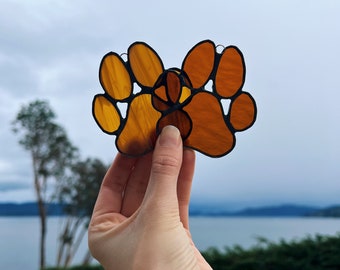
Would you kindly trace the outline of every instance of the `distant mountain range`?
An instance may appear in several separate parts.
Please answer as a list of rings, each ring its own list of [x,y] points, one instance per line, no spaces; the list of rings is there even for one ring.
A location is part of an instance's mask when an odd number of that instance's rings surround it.
[[[205,208],[202,206],[196,207],[194,204],[190,209],[190,216],[219,216],[242,217],[289,217],[308,216],[331,217],[340,217],[340,206],[333,206],[325,208],[298,205],[290,204],[285,204],[277,206],[253,207],[255,208],[250,207],[235,211],[228,211],[221,208],[216,207],[212,209],[211,207]]]
[[[190,207],[190,216],[212,216],[216,217],[220,216],[239,217],[297,217],[301,216],[334,217],[340,217],[340,206],[331,206],[326,208],[322,208],[290,204],[286,204],[277,206],[269,206],[252,208],[250,207],[235,211],[228,211],[223,209],[223,207],[217,205],[213,207],[212,206],[198,205],[192,204]],[[37,203],[33,202],[23,203],[18,204],[14,203],[0,203],[0,216],[37,216],[39,215]],[[47,203],[48,216],[61,216],[64,214],[62,205],[57,203]]]

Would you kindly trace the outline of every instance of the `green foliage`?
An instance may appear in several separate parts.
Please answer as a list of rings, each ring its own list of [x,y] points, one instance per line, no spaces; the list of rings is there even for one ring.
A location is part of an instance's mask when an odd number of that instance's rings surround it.
[[[39,208],[39,213],[41,221],[40,254],[40,268],[43,269],[45,265],[45,239],[47,226],[46,219],[46,202],[57,199],[65,205],[65,211],[67,215],[67,220],[63,226],[59,240],[59,247],[57,253],[57,265],[67,266],[71,264],[74,256],[86,232],[86,228],[88,224],[96,199],[102,180],[106,172],[107,168],[100,160],[88,158],[83,161],[80,160],[78,150],[70,141],[65,130],[59,125],[55,121],[56,116],[47,101],[41,100],[36,100],[26,105],[22,106],[12,124],[13,130],[19,137],[19,144],[23,146],[30,154],[32,161],[34,179],[33,180]],[[84,259],[84,263],[90,262],[91,258],[88,252]],[[54,197],[49,197],[52,190]],[[49,183],[53,180],[53,185]],[[74,270],[79,269],[83,268],[74,268]],[[55,189],[54,193],[51,188]]]
[[[288,269],[293,270],[325,270],[334,270],[340,268],[340,235],[334,236],[325,236],[317,235],[313,237],[310,236],[300,241],[295,241],[287,242],[282,240],[278,243],[273,243],[264,239],[259,239],[259,243],[251,249],[245,250],[238,246],[231,248],[226,248],[224,252],[215,248],[211,248],[201,253],[214,270],[275,270],[284,270]]]
[[[43,269],[45,265],[45,242],[47,226],[46,219],[46,203],[49,199],[49,183],[51,179],[57,181],[65,175],[69,166],[78,155],[78,149],[73,146],[69,140],[65,130],[55,122],[55,114],[47,101],[36,100],[26,105],[22,106],[12,124],[13,130],[19,137],[19,144],[23,146],[30,154],[32,160],[33,174],[33,179],[39,211],[40,223],[40,269]]]
[[[45,268],[45,270],[104,270],[104,268],[102,266],[98,265],[91,265],[87,266],[75,266],[68,268],[61,268],[55,267],[49,268]]]
[[[41,190],[45,189],[45,182],[47,178],[52,177],[60,178],[69,164],[78,154],[77,148],[72,145],[64,129],[55,122],[55,114],[47,101],[37,100],[24,106],[23,105],[12,124],[13,131],[19,135],[19,142],[31,155],[33,163],[33,171],[40,185]]]
[[[65,178],[57,184],[59,184],[56,195],[59,201],[65,205],[65,211],[67,215],[87,218],[89,219],[92,213],[95,202],[103,179],[109,166],[102,163],[99,159],[93,158],[88,158],[83,161],[79,161],[72,165],[70,176]]]
[[[57,257],[57,266],[67,266],[71,265],[74,256],[78,249],[82,239],[86,233],[89,222],[100,187],[107,170],[107,166],[97,159],[88,158],[83,161],[79,161],[72,165],[70,175],[58,183],[56,195],[59,201],[65,205],[64,211],[67,215],[59,240],[59,245]],[[84,258],[84,263],[88,263],[91,259],[90,255],[88,252]]]

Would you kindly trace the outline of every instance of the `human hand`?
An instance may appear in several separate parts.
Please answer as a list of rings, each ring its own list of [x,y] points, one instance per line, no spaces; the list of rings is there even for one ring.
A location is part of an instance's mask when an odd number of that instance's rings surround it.
[[[211,269],[193,243],[189,230],[188,208],[195,161],[195,152],[187,149],[183,150],[182,141],[178,129],[170,126],[164,128],[157,141],[153,154],[148,154],[139,158],[131,158],[118,154],[115,160],[104,178],[97,200],[89,226],[89,245],[92,255],[103,265],[106,270],[153,269],[172,270]]]

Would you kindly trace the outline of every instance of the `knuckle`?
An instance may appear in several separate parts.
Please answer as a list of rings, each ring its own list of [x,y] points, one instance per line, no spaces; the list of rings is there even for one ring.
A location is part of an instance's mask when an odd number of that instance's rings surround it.
[[[179,173],[180,164],[180,160],[178,158],[167,155],[162,155],[154,158],[152,165],[152,169],[153,173],[165,175],[171,175],[171,176],[175,175]]]

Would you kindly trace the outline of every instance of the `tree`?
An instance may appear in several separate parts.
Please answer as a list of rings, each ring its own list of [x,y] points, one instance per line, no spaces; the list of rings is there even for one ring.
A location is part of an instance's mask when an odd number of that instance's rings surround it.
[[[98,159],[87,158],[86,160],[80,161],[73,165],[69,176],[64,178],[64,181],[59,181],[56,195],[61,203],[65,206],[64,210],[67,214],[59,240],[59,247],[57,257],[57,267],[69,267],[87,230],[88,225],[102,180],[104,177],[108,167],[105,165]],[[91,256],[90,258],[89,250],[84,259],[84,264],[89,263]]]
[[[78,157],[78,149],[72,145],[67,136],[65,130],[54,121],[56,116],[50,107],[48,101],[37,100],[26,105],[22,106],[13,123],[13,131],[19,135],[19,144],[23,146],[25,150],[29,151],[31,156],[32,162],[35,192],[39,210],[40,224],[40,269],[45,268],[45,252],[46,220],[47,214],[46,203],[49,198],[49,188],[50,179],[57,180],[62,178],[70,164]]]

